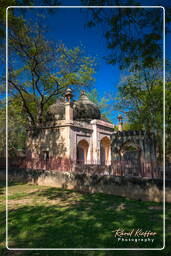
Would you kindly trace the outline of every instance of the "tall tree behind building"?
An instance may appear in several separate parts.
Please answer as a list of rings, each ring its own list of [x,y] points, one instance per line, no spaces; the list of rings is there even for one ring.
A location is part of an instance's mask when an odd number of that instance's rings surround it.
[[[171,83],[170,76],[169,65],[167,69],[168,70],[167,75],[165,95],[166,95],[166,100],[164,103],[164,90],[162,76],[162,66],[159,64],[150,69],[139,69],[133,72],[127,76],[123,78],[118,87],[118,96],[113,98],[113,110],[122,112],[126,119],[128,120],[127,129],[143,129],[149,132],[155,132],[159,151],[159,158],[162,159],[163,126],[164,108],[163,104],[165,103],[166,111],[166,122],[165,124],[167,140],[166,141],[166,154],[168,158],[171,153],[170,143],[171,143]]]
[[[9,57],[8,61],[9,65],[8,76],[9,98],[9,130],[12,130],[13,124],[18,125],[19,131],[23,123],[23,127],[29,129],[31,128],[38,132],[39,130],[44,124],[46,117],[46,113],[48,106],[54,102],[59,97],[63,96],[66,88],[69,86],[74,90],[78,90],[80,87],[84,89],[87,87],[91,87],[91,85],[94,80],[93,75],[95,72],[95,59],[91,57],[86,56],[85,52],[79,47],[69,48],[60,42],[50,42],[45,38],[42,26],[38,24],[31,24],[21,21],[22,25],[21,27],[19,21],[9,32]],[[3,125],[3,129],[1,129],[1,138],[4,138],[5,117],[4,104],[1,107],[1,115],[0,117]],[[9,133],[9,144],[10,144],[17,148],[17,143],[14,139],[19,135],[14,136],[14,131],[18,132],[18,129],[13,129],[13,133]],[[21,117],[24,122],[17,122]],[[1,88],[5,88],[5,84],[1,84]],[[0,143],[4,148],[4,142]],[[15,106],[17,101],[18,103],[18,107]],[[13,107],[17,108],[13,112]],[[20,145],[22,140],[18,140]],[[22,132],[20,136],[24,136]]]

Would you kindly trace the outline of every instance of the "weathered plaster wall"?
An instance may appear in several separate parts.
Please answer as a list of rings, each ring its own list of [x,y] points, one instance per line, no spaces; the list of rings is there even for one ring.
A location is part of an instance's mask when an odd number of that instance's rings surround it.
[[[115,132],[112,136],[112,159],[115,160],[119,160],[120,158],[120,156],[119,155],[123,148],[126,143],[128,143],[133,144],[137,146],[141,152],[141,161],[151,162],[156,161],[156,144],[155,137],[153,133],[148,133],[144,131],[136,131],[132,130],[134,131],[129,131]]]
[[[134,178],[126,177],[122,177],[110,175],[98,175],[89,173],[81,172],[74,172],[46,171],[38,171],[26,170],[22,170],[14,170],[9,171],[9,181],[34,183],[33,184],[50,186],[59,187],[69,189],[74,189],[80,191],[93,193],[96,192],[100,192],[108,194],[112,194],[127,197],[133,199],[139,200],[150,201],[161,202],[163,198],[163,181],[160,179],[153,179],[155,180],[147,179]],[[171,202],[171,180],[166,180],[166,202]],[[1,180],[5,179],[5,172],[0,171],[0,178]]]
[[[62,121],[57,127],[42,129],[38,135],[32,138],[30,137],[27,142],[26,165],[27,168],[34,169],[42,169],[46,170],[53,169],[66,171],[67,170],[72,170],[72,161],[70,158],[70,148],[69,139],[68,126],[63,126]],[[44,157],[44,152],[48,152],[48,157],[46,160]]]
[[[113,133],[114,129],[114,125],[113,125],[102,120],[92,120],[91,123],[93,130],[92,138],[93,150],[93,158],[92,163],[95,164],[101,164],[100,153],[100,146],[101,140],[105,137],[107,137],[111,142],[111,136]],[[111,148],[110,150],[110,155],[108,164],[110,164],[111,158]]]
[[[47,122],[46,127],[42,128],[37,136],[28,136],[27,145],[27,154],[26,152],[27,160],[27,168],[36,169],[52,170],[71,171],[73,170],[73,164],[77,162],[77,146],[80,141],[83,140],[87,141],[88,145],[89,145],[86,163],[91,164],[100,164],[100,141],[105,137],[109,138],[113,132],[113,125],[104,121],[100,120],[93,120],[90,122],[70,120],[58,120],[60,121]],[[48,152],[48,157],[47,161],[45,161],[44,152]],[[110,160],[111,158],[111,151],[110,153]]]
[[[67,151],[67,149],[66,144],[67,144],[66,140],[67,140],[66,136],[67,132],[65,127],[55,127],[53,128],[41,129],[41,130],[37,136],[31,137],[28,136],[27,147],[27,149],[28,153],[30,151],[33,155],[34,157],[34,154],[39,154],[43,151],[49,151],[49,155],[52,156],[57,156],[55,155],[61,156],[65,155]]]
[[[83,140],[87,141],[88,145],[89,145],[88,154],[88,161],[91,161],[92,159],[92,154],[91,156],[92,148],[92,142],[91,138],[92,134],[92,128],[90,124],[85,122],[82,122],[74,121],[72,126],[70,128],[71,135],[70,139],[71,143],[71,159],[73,159],[73,162],[76,163],[77,159],[77,146],[80,141]]]
[[[148,133],[145,131],[121,131],[115,132],[112,136],[112,164],[114,173],[119,173],[119,175],[130,175],[144,177],[161,177],[162,174],[158,168],[156,157],[156,141],[154,133]],[[137,149],[131,152],[125,148],[132,146]],[[127,155],[127,158],[123,157]]]

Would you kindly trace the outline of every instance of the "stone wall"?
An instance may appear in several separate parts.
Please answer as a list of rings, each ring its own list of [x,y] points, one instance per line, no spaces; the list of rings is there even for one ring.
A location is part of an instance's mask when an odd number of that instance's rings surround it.
[[[115,160],[119,160],[122,154],[125,150],[125,146],[130,145],[134,145],[139,152],[140,154],[140,161],[147,162],[155,162],[156,160],[156,150],[157,148],[155,135],[153,133],[149,133],[145,131],[141,130],[128,130],[130,131],[114,132],[112,136],[112,159]]]
[[[73,189],[79,191],[94,193],[95,192],[100,192],[108,194],[112,194],[130,198],[133,199],[145,201],[149,201],[162,202],[163,198],[163,183],[162,179],[146,179],[131,177],[124,177],[109,175],[100,175],[82,172],[69,172],[53,171],[27,170],[23,169],[17,170],[9,170],[9,182],[25,182],[34,184],[65,188],[66,189]],[[171,203],[171,180],[166,180],[166,201]],[[0,180],[5,180],[5,172],[0,171]]]
[[[114,132],[112,136],[112,145],[111,143],[112,151],[112,157],[113,173],[126,176],[138,176],[152,178],[161,178],[163,174],[159,167],[159,163],[157,162],[156,153],[157,148],[155,134],[151,133],[141,130],[135,131],[137,130],[122,131]]]

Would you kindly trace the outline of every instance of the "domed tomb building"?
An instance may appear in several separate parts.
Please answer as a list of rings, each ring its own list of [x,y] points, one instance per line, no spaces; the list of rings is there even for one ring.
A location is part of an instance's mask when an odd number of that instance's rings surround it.
[[[66,89],[65,99],[59,99],[53,104],[49,108],[47,112],[46,124],[42,128],[37,135],[28,136],[27,145],[27,168],[36,169],[53,170],[70,171],[74,171],[75,166],[80,165],[111,165],[111,136],[114,131],[114,125],[101,119],[101,114],[99,108],[91,101],[88,98],[84,91],[82,91],[79,100],[72,102],[72,93],[71,89]]]

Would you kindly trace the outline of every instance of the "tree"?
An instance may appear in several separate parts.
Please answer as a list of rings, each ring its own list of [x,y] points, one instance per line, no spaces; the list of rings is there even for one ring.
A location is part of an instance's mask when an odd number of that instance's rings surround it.
[[[160,152],[160,156],[162,156],[163,111],[163,86],[162,71],[163,53],[163,8],[114,8],[89,8],[90,19],[87,25],[90,27],[99,24],[103,25],[104,35],[110,53],[106,58],[107,62],[113,65],[118,63],[121,69],[127,72],[127,76],[119,86],[119,97],[115,98],[114,107],[115,110],[123,112],[128,121],[126,125],[126,129],[140,129],[144,128],[148,131],[155,130],[157,135]],[[170,78],[166,84],[166,138],[166,151],[167,153],[171,152],[170,142],[171,138],[170,133],[170,115],[171,111],[170,104]],[[91,0],[88,1],[82,0],[83,3],[90,6],[96,5],[103,6],[111,5],[120,6],[133,5],[140,6],[142,2],[140,1],[129,0],[125,1],[119,0],[99,0],[95,1]],[[166,9],[166,34],[170,32],[169,26],[171,21],[171,9],[169,3],[163,1],[162,4]],[[155,5],[161,5],[161,1],[155,1]]]
[[[159,151],[159,157],[162,158],[163,127],[163,89],[162,73],[158,65],[150,69],[143,69],[132,72],[131,74],[123,79],[118,88],[119,92],[118,97],[114,99],[114,110],[118,110],[123,113],[128,121],[127,128],[132,129],[143,129],[149,132],[153,131],[156,135]],[[169,74],[168,75],[166,85],[166,137],[167,135],[166,152],[168,156],[171,151],[170,146],[171,118],[170,114],[171,112],[171,86]]]
[[[16,25],[9,33],[9,78],[8,76],[9,91],[10,95],[20,97],[24,111],[26,115],[29,127],[31,127],[35,130],[39,130],[42,126],[44,122],[47,108],[58,97],[63,95],[68,85],[72,88],[89,87],[93,81],[94,67],[95,62],[93,58],[85,56],[85,53],[78,47],[69,50],[64,44],[59,44],[55,45],[45,39],[42,31],[42,27],[38,25],[32,26],[26,23],[20,27],[20,24]]]
[[[155,63],[156,59],[162,60],[163,56],[163,9],[161,8],[93,8],[89,8],[90,19],[87,25],[90,27],[99,24],[103,25],[104,35],[110,54],[106,58],[109,64],[114,64],[118,63],[121,69],[136,66],[140,64],[141,67],[151,67]],[[83,4],[90,6],[97,5],[103,6],[107,5],[122,6],[130,5],[141,6],[141,1],[127,0],[128,1],[117,0],[113,1],[109,0],[99,0],[95,1],[91,0],[87,1],[86,0],[82,0]],[[170,32],[169,31],[169,26],[171,19],[171,8],[166,8],[166,33]]]
[[[24,114],[22,106],[22,103],[19,97],[15,98],[11,98],[8,103],[8,117],[9,115],[8,124],[8,151],[10,156],[16,156],[18,150],[23,150],[25,146],[26,134],[27,125],[27,121]],[[2,155],[5,155],[6,137],[4,136],[5,132],[6,112],[5,104],[4,100],[1,100],[0,103],[1,103],[0,114],[0,151]]]
[[[4,41],[5,37],[6,16],[6,8],[10,6],[29,6],[40,5],[40,3],[40,1],[36,0],[1,0],[0,7],[0,40]],[[16,9],[10,9],[9,16],[8,14],[8,19],[11,29],[14,25],[14,28],[16,24],[21,21],[21,17],[15,15],[14,10]],[[60,4],[59,0],[43,0],[41,3],[43,5],[58,5]],[[24,8],[22,11],[23,16],[25,13]]]

